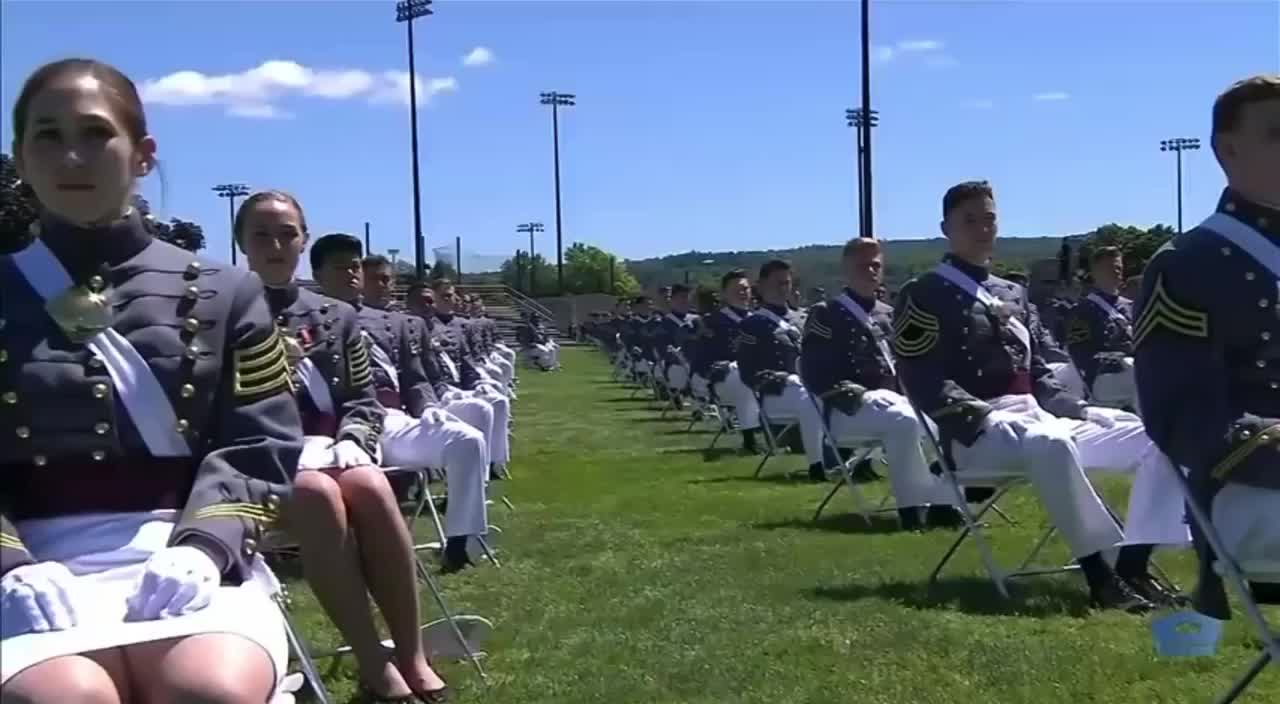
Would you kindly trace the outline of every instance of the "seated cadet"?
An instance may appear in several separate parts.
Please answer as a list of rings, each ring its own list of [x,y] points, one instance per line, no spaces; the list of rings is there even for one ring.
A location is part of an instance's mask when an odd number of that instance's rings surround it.
[[[428,665],[418,631],[420,620],[413,543],[387,479],[377,465],[386,412],[375,397],[366,345],[362,342],[355,311],[348,305],[299,287],[293,277],[308,236],[302,207],[290,194],[267,190],[245,199],[234,221],[234,234],[250,266],[267,284],[266,301],[284,339],[288,363],[298,381],[297,403],[307,437],[293,496],[286,513],[288,531],[298,540],[305,574],[323,608],[351,646],[357,659],[361,686],[376,697],[410,697],[414,691],[442,692],[445,684]],[[396,647],[389,659],[369,610],[370,593],[381,610]]]
[[[42,210],[26,249],[0,258],[0,600],[0,699],[7,703],[168,702],[264,702],[273,699],[289,662],[284,620],[270,596],[273,580],[257,553],[257,541],[287,497],[304,440],[282,352],[256,274],[206,260],[155,238],[129,204],[137,181],[156,166],[156,150],[134,82],[114,68],[90,59],[68,59],[40,67],[23,84],[14,107],[13,132],[17,173],[33,190]]]
[[[896,316],[894,344],[900,377],[913,404],[938,423],[944,450],[952,455],[962,481],[966,470],[1027,475],[1053,523],[1082,567],[1095,605],[1141,611],[1169,598],[1146,571],[1153,544],[1183,545],[1188,537],[1169,462],[1153,447],[1136,415],[1089,406],[1057,385],[1041,356],[1024,289],[992,275],[988,269],[998,229],[993,193],[987,182],[967,182],[949,189],[943,200],[943,229],[951,251],[937,268],[909,282],[902,291]],[[1122,534],[1085,475],[1085,471],[1135,472],[1126,535]],[[1127,538],[1113,571],[1102,555]]]
[[[456,312],[460,299],[452,282],[446,279],[438,279],[432,285],[434,296],[434,320],[430,328],[432,337],[437,340],[446,354],[461,367],[469,369],[468,374],[477,376],[480,384],[499,395],[506,397],[510,389],[499,380],[490,375],[483,365],[484,361],[479,350],[475,348],[472,338],[467,334],[467,322]]]
[[[539,315],[531,312],[517,330],[517,339],[529,360],[544,371],[550,371],[556,367],[556,351],[551,345]]]
[[[497,328],[493,320],[487,317],[482,299],[478,296],[471,296],[467,302],[466,317],[474,332],[474,337],[485,359],[485,366],[506,388],[510,388],[514,380],[514,363],[501,353],[497,346]]]
[[[364,259],[364,294],[360,308],[361,320],[373,322],[366,330],[392,358],[380,360],[375,352],[374,362],[398,371],[401,389],[419,389],[414,392],[428,399],[426,406],[440,408],[469,424],[484,434],[490,463],[490,477],[503,476],[509,460],[509,432],[510,406],[508,400],[495,393],[483,398],[450,386],[439,364],[438,350],[433,349],[424,319],[412,313],[391,313],[384,310],[390,301],[391,279],[390,263],[382,257],[375,255]],[[422,415],[421,406],[415,405],[405,409],[412,415]],[[422,288],[411,288],[411,298],[416,297],[420,306]]]
[[[736,358],[736,347],[742,323],[749,314],[747,310],[750,284],[744,270],[733,270],[723,275],[721,281],[721,299],[726,304],[716,312],[700,317],[700,343],[693,361],[691,387],[697,393],[734,408],[742,432],[744,452],[755,455],[758,451],[756,434],[761,426],[759,405],[754,393],[743,381]]]
[[[1280,561],[1280,462],[1280,255],[1280,144],[1276,128],[1280,123],[1280,74],[1259,75],[1234,84],[1215,101],[1212,118],[1212,148],[1228,182],[1215,213],[1199,226],[1176,237],[1153,256],[1146,269],[1135,328],[1136,381],[1147,430],[1165,453],[1189,471],[1194,499],[1206,510],[1235,561]],[[1230,610],[1220,581],[1211,567],[1217,557],[1195,530],[1201,580],[1195,603],[1197,610],[1220,619],[1228,618]],[[1255,598],[1280,603],[1276,585],[1254,584]]]
[[[1093,287],[1075,306],[1069,318],[1068,329],[1068,345],[1074,363],[1079,372],[1092,400],[1101,405],[1134,411],[1137,407],[1132,354],[1132,302],[1118,294],[1123,280],[1123,256],[1117,247],[1103,247],[1091,252],[1090,259]]]
[[[638,296],[632,302],[632,313],[623,325],[622,339],[627,354],[633,379],[647,378],[655,372],[655,366],[646,352],[650,344],[648,337],[650,321],[653,316],[650,297]]]
[[[699,316],[689,312],[689,300],[690,288],[682,284],[675,284],[671,289],[670,310],[657,321],[654,348],[661,356],[661,377],[670,392],[674,395],[676,408],[683,408],[682,395],[686,393],[690,382],[690,367],[684,349],[694,335]]]
[[[444,526],[447,541],[442,558],[445,572],[455,571],[470,565],[466,547],[470,537],[487,535],[487,512],[485,506],[485,487],[489,474],[488,448],[484,434],[456,417],[440,409],[426,409],[419,415],[410,415],[399,407],[387,408],[380,440],[383,464],[387,466],[444,468],[449,497]],[[348,305],[358,300],[363,287],[362,244],[352,235],[332,234],[319,238],[311,248],[310,257],[313,276],[325,294]],[[364,340],[366,356],[370,356],[371,345]]]
[[[761,266],[758,285],[763,305],[742,322],[737,345],[737,359],[743,381],[759,394],[763,412],[772,422],[797,422],[808,463],[810,480],[826,482],[826,469],[838,466],[838,460],[823,440],[822,419],[818,409],[799,377],[801,330],[792,322],[787,305],[792,285],[792,269],[789,263],[774,259]]]
[[[927,507],[926,515],[929,525],[958,526],[962,521],[953,506],[956,495],[950,483],[932,473],[922,450],[928,438],[910,403],[896,391],[896,371],[888,345],[892,332],[892,308],[874,297],[883,273],[883,253],[879,242],[873,239],[852,239],[843,247],[842,260],[848,286],[837,298],[813,306],[805,325],[801,359],[801,377],[806,388],[821,399],[832,436],[836,441],[874,438],[884,446],[889,466],[889,478],[903,528],[911,531],[921,527],[920,509]]]

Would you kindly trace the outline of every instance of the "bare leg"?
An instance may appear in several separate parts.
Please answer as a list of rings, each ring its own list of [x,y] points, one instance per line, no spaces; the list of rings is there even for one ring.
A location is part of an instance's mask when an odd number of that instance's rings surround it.
[[[128,646],[124,650],[144,701],[154,704],[263,704],[269,701],[275,687],[274,666],[268,653],[254,642],[235,634],[209,633]]]
[[[351,646],[358,663],[361,679],[377,693],[392,696],[408,694],[408,688],[388,660],[371,613],[361,557],[338,480],[320,470],[298,472],[287,516],[290,530],[300,542],[305,575],[322,607]]]
[[[20,672],[9,680],[0,691],[0,704],[119,704],[130,701],[129,679],[122,652],[118,648],[88,654],[59,657],[40,663]]]
[[[435,690],[444,687],[444,683],[427,663],[419,634],[420,612],[416,579],[413,542],[385,475],[375,467],[360,467],[346,470],[339,476],[338,481],[357,535],[370,537],[359,541],[359,549],[371,592],[382,613],[395,644],[395,659],[407,683],[416,690]]]

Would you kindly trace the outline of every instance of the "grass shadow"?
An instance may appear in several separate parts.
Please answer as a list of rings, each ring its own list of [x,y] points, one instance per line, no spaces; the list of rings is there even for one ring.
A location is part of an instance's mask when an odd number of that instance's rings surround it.
[[[617,397],[605,399],[601,399],[604,403],[639,403],[646,402],[649,400],[641,396],[633,398],[634,397]]]
[[[767,483],[791,485],[799,486],[812,483],[807,481],[807,474],[804,478],[797,474],[764,474],[758,478],[750,475],[734,475],[687,480],[689,484],[717,484],[738,482],[739,483]],[[815,481],[811,484],[818,485]]]
[[[730,447],[718,447],[713,449],[701,448],[682,448],[666,449],[660,450],[660,454],[669,455],[701,455],[704,462],[714,462],[726,457],[735,457],[739,454],[737,449]],[[667,434],[675,434],[674,430]],[[696,482],[699,483],[712,483],[710,482]]]
[[[884,599],[915,609],[954,609],[970,615],[995,616],[1015,615],[1037,618],[1069,617],[1082,618],[1090,614],[1086,590],[1065,580],[1035,580],[1035,584],[1010,584],[1010,599],[1002,599],[989,579],[977,577],[940,578],[932,588],[922,582],[891,581],[875,585],[855,584],[816,587],[807,593],[810,598],[826,601],[857,601],[869,599]]]
[[[873,514],[868,520],[864,520],[861,515],[854,513],[825,515],[814,521],[810,519],[793,518],[788,520],[757,523],[751,526],[759,530],[796,530],[830,532],[845,534],[869,535],[901,533],[902,529],[896,516]]]

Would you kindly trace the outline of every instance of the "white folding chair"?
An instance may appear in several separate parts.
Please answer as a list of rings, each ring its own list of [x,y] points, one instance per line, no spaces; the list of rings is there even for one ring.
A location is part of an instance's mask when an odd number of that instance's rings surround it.
[[[1195,498],[1187,478],[1170,462],[1184,496],[1190,517],[1212,549],[1215,559],[1212,570],[1230,584],[1238,597],[1248,620],[1262,641],[1263,651],[1234,683],[1225,695],[1217,700],[1218,704],[1230,704],[1236,701],[1266,667],[1274,661],[1280,662],[1280,632],[1269,624],[1249,586],[1250,582],[1280,585],[1280,560],[1238,560],[1233,557],[1215,527],[1209,514]]]

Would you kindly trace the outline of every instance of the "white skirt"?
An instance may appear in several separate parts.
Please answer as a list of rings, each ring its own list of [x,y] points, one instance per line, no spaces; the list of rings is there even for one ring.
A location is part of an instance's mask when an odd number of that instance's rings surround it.
[[[252,576],[240,586],[218,588],[207,608],[182,617],[125,623],[126,603],[149,555],[166,546],[174,525],[176,511],[153,512],[81,515],[23,521],[16,526],[28,549],[37,561],[55,561],[64,564],[96,599],[92,613],[77,613],[80,624],[68,630],[18,635],[0,640],[0,684],[28,668],[52,658],[205,633],[227,633],[244,637],[261,647],[273,662],[277,687],[287,671],[289,649],[283,617],[272,597],[280,586],[260,557],[256,559]]]

